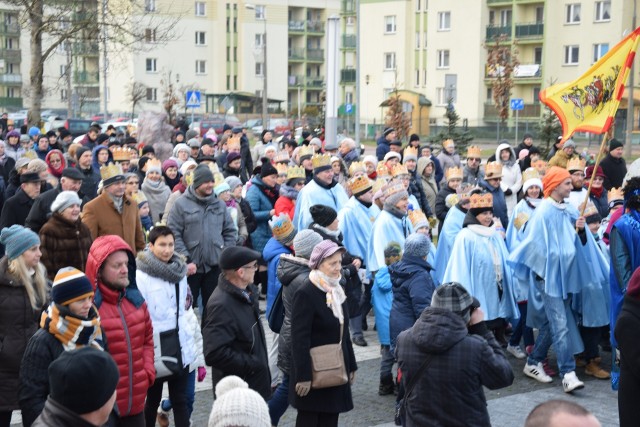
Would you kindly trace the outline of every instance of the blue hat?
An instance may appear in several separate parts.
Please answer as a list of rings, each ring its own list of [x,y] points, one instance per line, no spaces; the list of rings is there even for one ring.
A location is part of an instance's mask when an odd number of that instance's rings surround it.
[[[421,258],[425,258],[429,253],[431,244],[425,234],[415,233],[407,237],[404,244],[404,256],[413,256]]]
[[[31,126],[28,132],[29,136],[34,137],[40,135],[41,132],[39,128],[35,126]]]
[[[12,260],[17,258],[33,246],[40,244],[40,240],[37,234],[30,230],[22,226],[16,224],[2,229],[0,233],[0,243],[5,246],[5,251],[9,259]]]

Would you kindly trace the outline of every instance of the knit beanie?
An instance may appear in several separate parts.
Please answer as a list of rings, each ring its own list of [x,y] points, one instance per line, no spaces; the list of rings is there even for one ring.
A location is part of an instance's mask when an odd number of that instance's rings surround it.
[[[230,187],[227,183],[223,181],[222,183],[214,187],[214,192],[216,196],[218,196],[224,192],[226,191],[230,191]]]
[[[213,427],[249,426],[254,427],[270,427],[271,425],[268,406],[262,397],[255,391],[249,388],[247,383],[238,377],[231,375],[220,380],[216,386],[215,390],[216,396],[209,419],[208,426]]]
[[[387,195],[384,201],[384,205],[388,207],[395,207],[398,202],[405,198],[408,198],[409,196],[408,192],[405,190],[401,191],[399,191],[394,193],[390,195]]]
[[[182,176],[186,175],[188,170],[193,167],[196,167],[197,165],[198,164],[194,161],[190,159],[186,161],[185,161],[180,168],[179,171]]]
[[[384,251],[384,255],[385,259],[402,256],[401,255],[402,251],[400,244],[394,241],[392,241],[385,247]]]
[[[22,226],[16,224],[9,227],[4,227],[0,233],[0,243],[5,246],[5,251],[10,261],[11,260],[15,259],[32,247],[40,244],[40,240],[37,234],[30,230]]]
[[[76,204],[80,206],[82,202],[77,193],[73,191],[61,191],[58,195],[54,201],[51,206],[51,213],[57,212],[61,213],[67,208],[71,206]]]
[[[210,169],[206,164],[199,164],[193,172],[193,189],[196,189],[202,185],[207,182],[214,182],[213,174]]]
[[[278,175],[278,171],[270,162],[266,162],[262,164],[261,168],[260,177],[263,178],[272,175]]]
[[[243,186],[242,182],[239,177],[234,176],[230,176],[226,178],[225,177],[225,181],[229,186],[231,191],[232,191],[238,186]]]
[[[308,260],[312,252],[316,245],[320,243],[323,240],[319,233],[309,229],[305,229],[298,232],[293,240],[293,246],[296,257],[297,256]]]
[[[75,153],[76,159],[78,159],[79,160],[82,155],[86,152],[88,151],[91,152],[91,149],[85,146],[80,146],[76,151],[76,155]]]
[[[83,272],[73,267],[64,267],[58,271],[54,279],[51,292],[53,301],[57,304],[66,306],[72,303],[93,295],[93,289],[89,280]]]
[[[235,152],[232,152],[227,155],[226,163],[229,164],[235,160],[240,159],[241,159],[241,155],[240,154]]]
[[[430,244],[429,240],[426,235],[419,233],[415,233],[408,236],[404,244],[404,256],[412,256],[420,258],[425,258],[429,254],[430,248]]]
[[[172,153],[174,157],[178,157],[179,152],[183,151],[190,155],[191,151],[190,147],[187,144],[183,143],[178,143],[174,148]]]
[[[177,170],[178,168],[178,164],[175,160],[171,159],[166,159],[162,164],[162,172],[166,172],[168,168],[175,167]]]
[[[310,207],[310,213],[314,222],[322,227],[326,227],[332,224],[337,218],[337,212],[332,208],[328,206],[322,205],[314,205]]]
[[[59,357],[50,364],[48,369],[50,397],[66,409],[80,415],[96,411],[106,404],[115,392],[119,379],[118,367],[109,353],[89,346],[75,350],[63,351]]]
[[[540,178],[532,178],[527,180],[523,183],[523,187],[522,189],[524,194],[526,195],[528,189],[533,186],[538,186],[541,190],[541,192],[544,188],[544,187]]]
[[[418,158],[417,155],[416,155],[405,150],[402,161],[403,165],[404,163],[405,165],[408,160],[413,160],[417,162]]]
[[[420,140],[419,136],[415,133],[410,135],[409,142],[418,141]]]
[[[331,240],[324,240],[316,245],[313,250],[310,256],[308,265],[312,270],[317,269],[322,262],[327,258],[332,256],[337,252],[341,252],[343,253],[347,250],[343,247]]]
[[[618,148],[623,147],[623,144],[618,140],[614,138],[610,140],[609,145],[609,151],[612,151]]]

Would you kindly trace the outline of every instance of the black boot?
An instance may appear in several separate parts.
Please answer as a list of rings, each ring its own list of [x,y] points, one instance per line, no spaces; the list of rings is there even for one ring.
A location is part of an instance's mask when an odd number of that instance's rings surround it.
[[[382,377],[380,381],[378,394],[381,396],[394,394],[395,392],[395,386],[393,378],[393,376],[384,376],[386,377]]]

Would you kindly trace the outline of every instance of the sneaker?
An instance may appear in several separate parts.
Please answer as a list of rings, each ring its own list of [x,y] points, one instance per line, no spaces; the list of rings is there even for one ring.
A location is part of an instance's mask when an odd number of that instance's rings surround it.
[[[579,380],[576,375],[574,371],[572,371],[566,374],[565,374],[562,381],[563,389],[565,393],[570,393],[575,390],[580,389],[584,387],[584,383]]]
[[[169,427],[170,423],[169,418],[169,414],[165,411],[160,408],[159,407],[157,414],[157,424],[161,427]]]
[[[352,338],[352,343],[356,345],[361,346],[363,347],[368,345],[367,341],[361,336],[357,336]]]
[[[549,359],[545,359],[542,363],[543,364],[543,368],[546,374],[550,376],[550,377],[557,376],[558,374],[556,370],[555,370],[549,365],[548,360]]]
[[[592,376],[598,379],[609,379],[611,374],[600,367],[598,362],[594,359],[588,363],[585,367],[585,374]]]
[[[526,355],[521,349],[519,346],[514,346],[508,345],[506,349],[506,351],[518,359],[523,359],[527,356]]]
[[[523,371],[525,375],[538,381],[544,383],[550,383],[553,381],[552,378],[545,373],[543,366],[540,361],[537,365],[533,365],[528,363],[525,364]]]

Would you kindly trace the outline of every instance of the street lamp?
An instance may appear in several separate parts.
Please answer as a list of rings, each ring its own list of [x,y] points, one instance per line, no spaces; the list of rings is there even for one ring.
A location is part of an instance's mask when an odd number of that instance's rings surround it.
[[[262,18],[264,25],[264,29],[262,42],[263,54],[263,82],[262,105],[262,122],[263,130],[268,130],[267,118],[268,112],[267,82],[267,32],[266,9],[266,5],[262,5]],[[249,10],[258,10],[258,6],[251,4],[245,4],[245,8]]]

